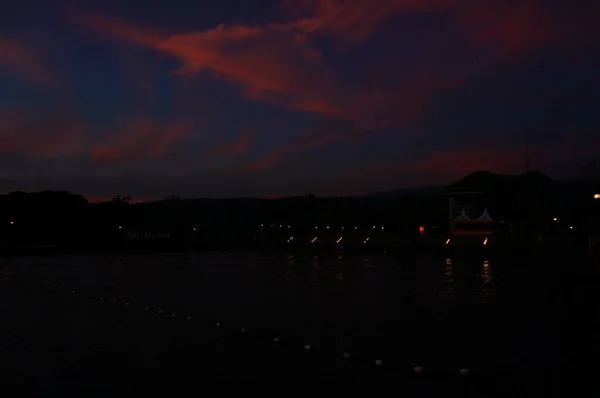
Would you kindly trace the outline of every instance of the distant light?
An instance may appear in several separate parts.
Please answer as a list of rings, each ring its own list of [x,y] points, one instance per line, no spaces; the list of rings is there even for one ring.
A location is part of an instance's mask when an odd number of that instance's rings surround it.
[[[419,233],[422,234],[423,234],[425,230],[425,226],[424,225],[420,225],[419,228]]]
[[[341,229],[344,230],[344,227],[342,225]]]
[[[450,244],[451,240],[449,237],[446,241],[446,245]]]
[[[121,229],[123,227],[119,226],[118,225],[118,229]]]
[[[356,226],[353,228],[356,230],[359,228]]]
[[[382,225],[381,229],[384,230],[384,227]]]
[[[483,264],[484,269],[485,268],[488,268],[489,266],[489,261],[485,260]]]
[[[596,194],[594,194],[594,199],[600,199],[600,193]]]
[[[371,238],[367,237],[364,241],[364,244],[366,244],[369,240]]]
[[[281,228],[282,228],[282,225],[278,226]]]
[[[194,226],[193,231],[196,231],[196,228]]]
[[[318,229],[318,226],[315,226],[315,229]]]
[[[325,227],[328,229],[330,229],[330,226]]]
[[[314,243],[318,238],[319,237],[314,237],[311,241],[311,243]]]
[[[289,226],[288,224],[288,229],[291,228],[290,224]]]
[[[336,243],[340,243],[342,241],[343,237],[339,237],[341,238],[337,239]]]
[[[558,218],[554,217],[556,218],[553,218],[553,221],[558,222],[559,221]]]
[[[488,241],[488,238],[485,238],[483,242],[483,245],[487,245]]]
[[[263,224],[259,225],[262,227],[265,225]]]
[[[12,225],[14,224],[14,221],[12,221],[8,222]]]
[[[575,228],[572,226],[569,227],[571,230]]]
[[[372,226],[372,229],[375,229],[376,227],[377,226]]]

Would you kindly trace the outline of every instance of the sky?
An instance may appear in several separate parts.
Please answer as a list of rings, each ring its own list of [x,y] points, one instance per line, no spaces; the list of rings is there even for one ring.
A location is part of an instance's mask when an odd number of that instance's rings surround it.
[[[525,172],[527,144],[530,169],[540,169],[555,178],[576,177],[583,164],[600,156],[600,62],[598,17],[600,8],[595,1],[521,0],[132,0],[128,1],[20,0],[0,12],[0,193],[15,191],[65,190],[83,195],[91,201],[110,200],[114,195],[130,196],[135,201],[153,200],[175,195],[182,197],[278,197],[314,193],[318,195],[358,195],[384,190],[448,184],[478,169],[511,174]]]

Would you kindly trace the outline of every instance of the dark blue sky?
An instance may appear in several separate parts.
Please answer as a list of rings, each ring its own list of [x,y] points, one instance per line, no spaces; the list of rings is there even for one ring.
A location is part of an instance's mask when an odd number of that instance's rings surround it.
[[[582,164],[600,156],[599,119],[600,60],[594,16],[600,8],[590,1],[494,0],[349,0],[59,1],[23,0],[3,9],[0,19],[0,192],[19,190],[66,189],[95,200],[126,194],[137,200],[159,199],[174,193],[182,197],[279,196],[314,192],[319,195],[348,194],[448,183],[480,168],[503,173],[521,173],[525,166],[524,141],[529,137],[532,167],[559,178],[576,175]]]

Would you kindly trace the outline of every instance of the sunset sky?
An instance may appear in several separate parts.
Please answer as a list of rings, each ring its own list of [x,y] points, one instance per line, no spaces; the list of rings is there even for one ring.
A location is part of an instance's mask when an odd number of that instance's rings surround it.
[[[531,166],[557,178],[576,176],[583,162],[600,157],[600,42],[599,7],[594,1],[524,0],[176,0],[94,1],[20,0],[2,8],[0,15],[0,192],[66,189],[95,201],[126,194],[139,202],[177,194],[181,197],[284,196],[313,192],[318,195],[343,195],[449,183],[475,170],[520,174],[525,168],[525,139],[529,139]]]

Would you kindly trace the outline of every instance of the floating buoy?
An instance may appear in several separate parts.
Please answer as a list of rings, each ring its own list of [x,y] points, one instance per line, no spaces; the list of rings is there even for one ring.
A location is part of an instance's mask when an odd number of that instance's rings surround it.
[[[382,366],[383,364],[383,360],[375,360],[375,365],[378,366]]]
[[[469,369],[467,368],[464,368],[460,369],[459,373],[462,375],[468,375],[469,373]]]
[[[414,372],[417,373],[421,373],[423,371],[423,367],[419,366],[415,366],[413,369]]]
[[[348,352],[344,352],[343,354],[343,358],[347,359],[351,358],[351,354]]]
[[[306,344],[304,347],[306,351],[307,349],[307,351],[311,349],[311,345],[310,344]]]

